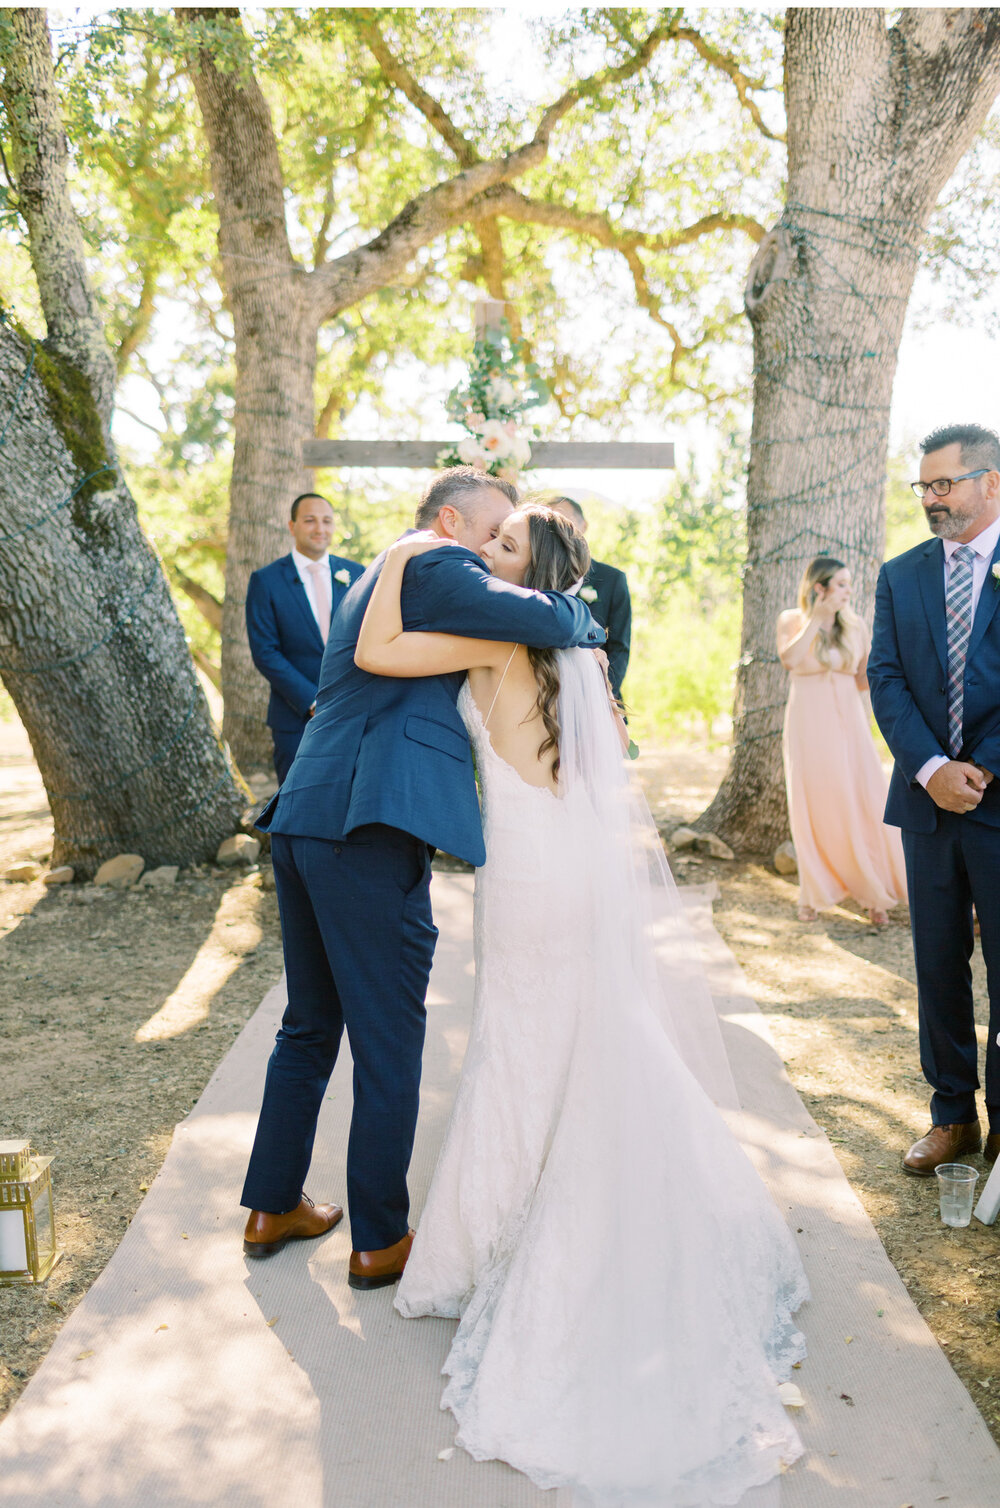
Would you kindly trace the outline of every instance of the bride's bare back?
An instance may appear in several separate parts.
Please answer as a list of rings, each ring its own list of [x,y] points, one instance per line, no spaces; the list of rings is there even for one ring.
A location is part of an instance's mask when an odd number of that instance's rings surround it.
[[[469,690],[483,720],[495,752],[527,785],[545,788],[557,794],[558,784],[552,773],[554,751],[549,748],[541,758],[538,752],[547,735],[538,706],[538,684],[525,646],[511,646],[511,653],[500,666],[476,667],[468,671]]]

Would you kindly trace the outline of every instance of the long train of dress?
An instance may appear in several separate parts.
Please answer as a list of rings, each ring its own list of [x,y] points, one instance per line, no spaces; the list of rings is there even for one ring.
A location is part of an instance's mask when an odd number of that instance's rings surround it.
[[[437,1315],[461,1319],[444,1369],[449,1378],[442,1401],[459,1423],[457,1442],[477,1459],[501,1458],[542,1486],[572,1485],[576,1501],[614,1508],[697,1508],[734,1503],[802,1452],[776,1387],[805,1351],[792,1317],[809,1292],[794,1241],[763,1184],[666,1032],[623,914],[615,915],[608,883],[595,883],[604,839],[581,786],[560,795],[528,785],[495,754],[467,686],[459,703],[474,745],[482,784],[488,860],[477,875],[475,903],[476,990],[471,1036],[449,1127],[395,1305],[404,1316]],[[690,960],[678,957],[679,1012]]]

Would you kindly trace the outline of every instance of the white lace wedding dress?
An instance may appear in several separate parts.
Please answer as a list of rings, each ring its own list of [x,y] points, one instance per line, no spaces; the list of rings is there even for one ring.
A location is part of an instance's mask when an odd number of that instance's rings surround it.
[[[616,819],[584,755],[570,752],[573,725],[602,713],[616,742],[591,654],[572,650],[561,656],[562,794],[530,786],[495,754],[467,685],[459,701],[475,750],[482,788],[487,862],[477,873],[475,899],[476,995],[470,1039],[452,1116],[395,1306],[404,1316],[439,1315],[461,1319],[444,1370],[449,1379],[442,1401],[459,1423],[457,1442],[475,1458],[507,1460],[541,1487],[573,1486],[574,1502],[608,1508],[696,1508],[734,1504],[802,1452],[776,1387],[805,1351],[791,1316],[809,1294],[796,1247],[774,1203],[681,1054],[688,1007],[706,987],[693,971],[676,892],[664,889],[656,903],[673,931],[669,956],[652,965],[643,894],[608,835],[626,800],[635,841],[634,789],[618,774]],[[620,773],[620,749],[611,744],[603,752]],[[689,1061],[699,1054],[688,1025]]]

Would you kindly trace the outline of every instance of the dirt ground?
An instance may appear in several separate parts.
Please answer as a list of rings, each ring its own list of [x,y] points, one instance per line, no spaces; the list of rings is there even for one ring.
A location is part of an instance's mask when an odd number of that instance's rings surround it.
[[[167,1151],[175,1124],[187,1113],[235,1036],[281,972],[280,936],[274,894],[262,887],[264,873],[188,872],[166,893],[0,883],[0,1044],[3,1056],[0,1136],[29,1136],[38,1152],[53,1153],[58,1242],[65,1254],[46,1285],[0,1289],[0,1414],[11,1405],[46,1352],[58,1329],[112,1254]],[[807,926],[796,921],[796,887],[763,865],[681,857],[673,862],[680,882],[719,881],[716,923],[741,962],[798,1092],[827,1134],[901,1276],[1000,1444],[1000,1291],[995,1262],[999,1227],[949,1231],[939,1223],[935,1182],[906,1177],[899,1168],[900,1153],[929,1125],[926,1088],[917,1061],[915,988],[906,912],[894,914],[889,928],[879,933],[856,911],[839,907]],[[15,859],[48,856],[51,830],[43,793],[20,726],[0,722],[0,871]],[[640,767],[657,818],[665,832],[704,809],[724,770],[724,752],[676,746],[641,758]],[[985,1037],[986,978],[977,952],[976,985],[981,1037]]]

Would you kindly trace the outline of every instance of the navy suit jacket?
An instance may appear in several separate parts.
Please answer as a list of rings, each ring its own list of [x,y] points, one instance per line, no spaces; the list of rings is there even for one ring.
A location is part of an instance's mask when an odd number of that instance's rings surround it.
[[[947,647],[943,543],[934,538],[885,563],[878,578],[873,638],[868,668],[874,714],[895,761],[884,820],[888,823],[916,833],[936,830],[938,808],[914,777],[931,756],[948,754],[947,721]],[[981,765],[1000,777],[1000,588],[990,572],[983,585],[968,646],[964,682],[962,758]],[[1000,778],[987,786],[982,802],[962,819],[1000,827]],[[993,561],[1000,562],[1000,544]]]
[[[353,659],[364,613],[384,558],[380,556],[347,594],[333,622],[323,662],[315,715],[309,722],[287,778],[255,825],[273,833],[335,839],[371,822],[393,826],[478,866],[485,862],[485,853],[471,748],[456,703],[465,673],[408,679],[375,676],[358,668]],[[579,598],[525,590],[489,575],[479,555],[451,546],[412,558],[404,573],[401,601],[403,627],[546,647],[600,646],[605,636]]]
[[[248,583],[245,608],[248,638],[254,664],[272,686],[266,722],[270,728],[289,732],[302,730],[316,696],[324,650],[322,637],[305,588],[290,553],[252,573]],[[363,572],[363,566],[331,554],[331,618],[349,588],[334,579],[336,572],[348,571],[352,584]]]
[[[589,589],[597,593],[596,598],[588,603],[594,618],[607,632],[606,652],[608,657],[610,681],[616,696],[621,697],[621,687],[629,664],[632,613],[629,587],[624,571],[604,562],[593,561],[581,591],[581,596]]]

